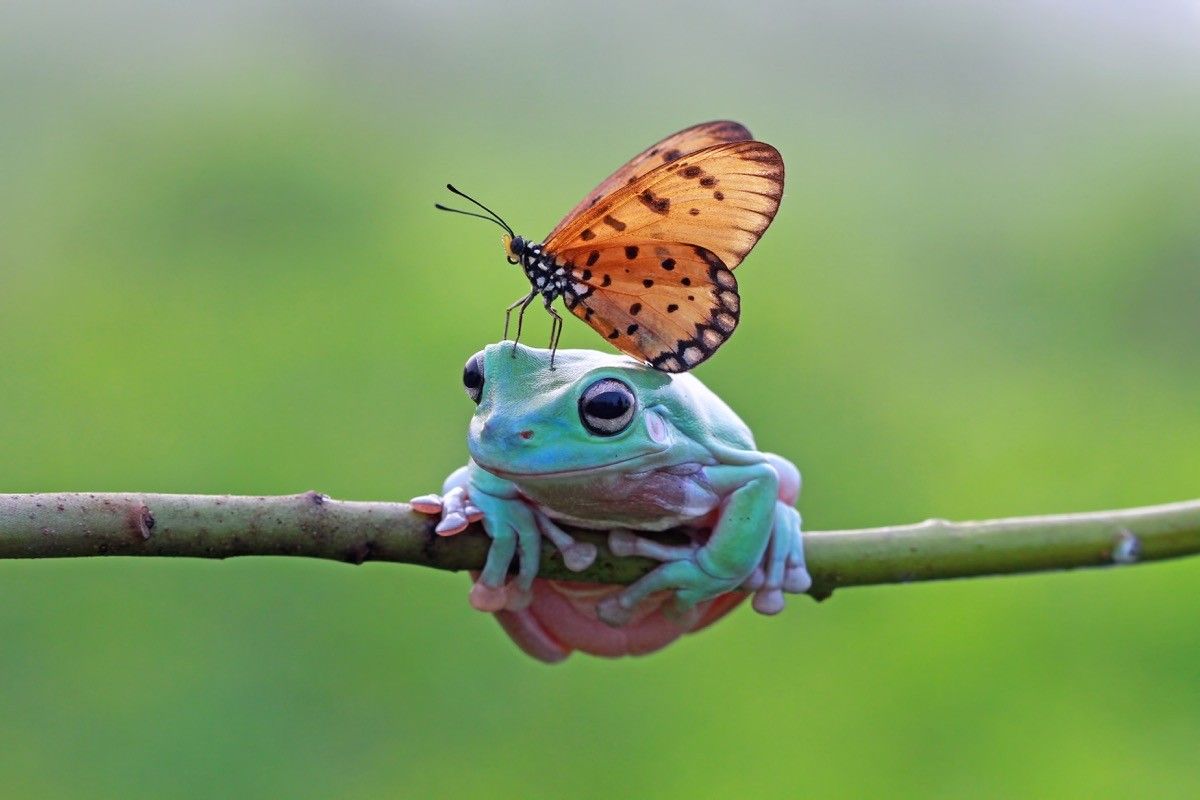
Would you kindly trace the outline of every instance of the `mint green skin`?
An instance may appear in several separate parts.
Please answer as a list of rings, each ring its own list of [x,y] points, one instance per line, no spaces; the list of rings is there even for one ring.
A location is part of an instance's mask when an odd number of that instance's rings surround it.
[[[804,567],[799,515],[793,507],[800,473],[786,459],[756,450],[751,432],[735,413],[693,375],[662,373],[626,357],[581,350],[558,350],[551,369],[550,352],[506,342],[490,345],[482,352],[484,384],[467,436],[471,462],[448,479],[444,491],[463,488],[469,504],[464,515],[481,521],[494,542],[471,597],[481,611],[522,608],[536,573],[543,532],[568,553],[572,543],[556,523],[618,532],[609,541],[616,553],[652,556],[666,563],[619,594],[601,603],[599,617],[613,626],[625,623],[638,603],[653,592],[673,590],[679,612],[738,588],[756,590],[755,609],[774,614],[783,607],[782,591],[803,592],[812,584]],[[580,397],[587,388],[602,378],[616,378],[631,388],[637,400],[632,422],[617,435],[603,436],[589,431],[580,420]],[[673,548],[627,531],[661,531],[682,526],[712,527],[703,544]],[[508,583],[509,570],[519,555],[517,578]]]

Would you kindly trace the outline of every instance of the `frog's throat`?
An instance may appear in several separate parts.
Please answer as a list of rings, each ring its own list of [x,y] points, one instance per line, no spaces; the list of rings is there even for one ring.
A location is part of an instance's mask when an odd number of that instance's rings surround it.
[[[472,456],[478,466],[490,473],[502,478],[511,479],[517,478],[525,479],[549,478],[582,475],[611,469],[620,465],[636,461],[659,454],[663,451],[652,451],[609,463],[581,468],[536,472],[521,472],[499,468],[483,462]]]

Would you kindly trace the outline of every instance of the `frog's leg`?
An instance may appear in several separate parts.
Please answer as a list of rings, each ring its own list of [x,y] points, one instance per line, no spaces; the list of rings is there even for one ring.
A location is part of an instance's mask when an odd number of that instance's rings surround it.
[[[770,539],[765,556],[739,588],[755,593],[754,608],[764,614],[778,613],[783,607],[783,593],[802,593],[811,588],[812,580],[806,568],[800,515],[794,507],[801,485],[800,473],[790,461],[770,453],[764,453],[765,458],[778,476],[778,486]],[[669,546],[624,530],[610,533],[609,548],[618,556],[642,556],[668,562],[691,558],[694,546]]]
[[[413,498],[412,507],[422,513],[442,513],[442,518],[435,530],[441,535],[453,535],[465,529],[470,522],[481,521],[492,542],[483,570],[479,574],[470,596],[471,604],[481,611],[518,610],[528,605],[532,596],[530,589],[539,567],[541,535],[531,508],[521,498],[514,484],[469,466],[452,474],[444,484],[444,496],[430,495]],[[520,554],[517,576],[509,585],[508,575],[513,559]]]
[[[665,563],[621,592],[601,602],[597,609],[598,616],[610,624],[619,626],[628,621],[636,605],[652,593],[664,590],[675,590],[677,608],[684,612],[699,603],[736,588],[746,580],[761,561],[771,539],[779,481],[779,475],[768,462],[732,466],[722,465],[704,467],[704,474],[713,490],[726,499],[713,532],[707,542],[684,558]]]

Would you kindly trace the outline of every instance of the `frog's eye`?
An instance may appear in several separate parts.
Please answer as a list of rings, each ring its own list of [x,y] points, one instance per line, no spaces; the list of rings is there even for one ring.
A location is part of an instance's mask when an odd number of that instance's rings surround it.
[[[480,354],[476,354],[466,363],[463,373],[463,383],[468,395],[477,405],[480,401],[484,382],[483,362]]]
[[[603,436],[614,436],[627,428],[633,418],[636,407],[636,398],[631,389],[624,383],[616,379],[606,378],[595,382],[586,389],[579,400],[579,413],[584,426],[592,433]]]

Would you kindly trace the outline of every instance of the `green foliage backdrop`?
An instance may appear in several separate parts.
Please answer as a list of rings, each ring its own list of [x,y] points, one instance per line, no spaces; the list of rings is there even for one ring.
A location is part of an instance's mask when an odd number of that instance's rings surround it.
[[[461,363],[501,331],[502,307],[522,292],[522,278],[502,260],[495,229],[432,211],[447,179],[486,199],[526,235],[541,236],[607,171],[661,135],[702,119],[732,116],[781,149],[788,164],[787,192],[778,220],[738,273],[746,310],[739,334],[698,374],[745,416],[763,446],[794,458],[807,478],[801,509],[813,529],[1091,509],[1181,500],[1200,495],[1200,22],[1192,3],[884,4],[435,4],[217,3],[180,7],[125,0],[96,10],[20,0],[0,13],[0,491],[111,490],[272,494],[316,488],[345,499],[403,499],[429,490],[465,458]],[[800,598],[774,620],[745,612],[652,658],[612,663],[579,657],[550,669],[521,656],[491,620],[466,606],[467,578],[389,565],[352,566],[273,559],[204,563],[116,560],[0,564],[0,783],[9,797],[654,797],[808,795],[826,797],[1195,797],[1200,790],[1200,561],[1123,570],[846,591],[820,607]],[[602,347],[590,331],[568,319],[566,346]],[[528,341],[540,344],[549,328],[536,317]]]

